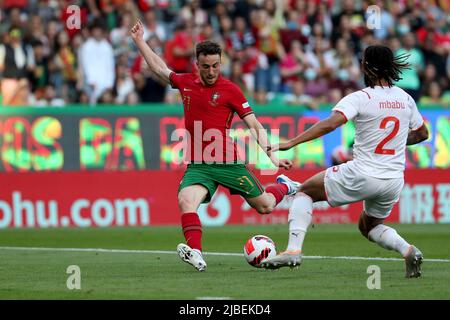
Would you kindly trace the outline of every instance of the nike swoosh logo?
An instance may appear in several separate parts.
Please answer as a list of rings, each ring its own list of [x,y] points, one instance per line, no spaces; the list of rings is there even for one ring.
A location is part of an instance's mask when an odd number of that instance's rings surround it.
[[[193,91],[191,89],[185,88],[184,87],[183,91]]]

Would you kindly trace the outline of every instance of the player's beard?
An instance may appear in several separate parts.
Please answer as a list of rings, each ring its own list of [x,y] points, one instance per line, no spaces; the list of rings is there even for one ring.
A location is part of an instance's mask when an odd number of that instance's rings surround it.
[[[210,85],[208,86],[214,85],[214,84],[216,81],[218,77],[215,76],[211,78],[207,77],[205,77],[204,80],[205,84]]]

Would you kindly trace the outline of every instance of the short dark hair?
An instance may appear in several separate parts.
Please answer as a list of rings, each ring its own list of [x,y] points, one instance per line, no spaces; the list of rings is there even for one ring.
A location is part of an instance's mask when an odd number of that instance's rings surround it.
[[[222,50],[219,44],[213,41],[208,40],[200,42],[196,46],[196,58],[198,59],[201,54],[206,55],[213,55],[217,54],[221,57],[221,52]]]
[[[103,30],[101,31],[106,31],[107,29],[106,22],[101,18],[96,18],[91,22],[89,26],[89,30],[91,31],[97,28]]]
[[[406,61],[409,56],[408,54],[403,54],[399,56],[395,57],[391,49],[388,47],[380,45],[373,45],[366,48],[364,52],[363,63],[362,69],[364,73],[365,84],[373,88],[374,86],[379,84],[383,78],[387,82],[390,88],[394,82],[400,80],[403,69],[409,69],[410,65]]]

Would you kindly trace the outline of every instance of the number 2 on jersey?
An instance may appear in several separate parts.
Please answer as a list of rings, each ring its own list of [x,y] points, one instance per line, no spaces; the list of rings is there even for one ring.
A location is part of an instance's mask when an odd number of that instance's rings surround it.
[[[388,116],[390,117],[383,118],[380,125],[380,129],[386,129],[388,123],[390,122],[394,122],[394,127],[393,129],[388,136],[387,136],[379,143],[375,149],[375,153],[377,154],[386,155],[394,155],[396,150],[392,149],[384,149],[385,144],[387,143],[394,138],[397,134],[399,130],[399,127],[400,123],[398,118],[392,116]]]

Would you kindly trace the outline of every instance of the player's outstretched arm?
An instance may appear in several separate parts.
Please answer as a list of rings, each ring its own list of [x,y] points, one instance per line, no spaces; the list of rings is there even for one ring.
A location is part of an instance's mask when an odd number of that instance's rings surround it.
[[[320,121],[311,127],[307,130],[303,132],[296,137],[285,142],[279,144],[279,146],[274,145],[270,147],[272,151],[281,150],[287,150],[297,145],[320,137],[334,130],[340,126],[346,123],[347,119],[339,112],[333,112],[330,117]]]
[[[428,139],[429,134],[428,131],[428,130],[424,123],[418,130],[410,130],[408,134],[406,145],[413,145],[421,142]]]
[[[275,166],[284,168],[288,170],[292,167],[292,162],[287,159],[279,159],[274,153],[270,152],[270,144],[268,140],[267,132],[258,120],[254,114],[249,114],[243,118],[244,122],[246,123],[249,128],[252,135],[256,140],[261,148],[265,151]]]
[[[130,32],[133,40],[138,48],[140,52],[143,56],[149,67],[158,78],[164,83],[169,84],[170,82],[169,76],[172,71],[168,68],[166,64],[150,47],[143,39],[144,28],[142,22],[138,19],[134,26],[132,27]]]

